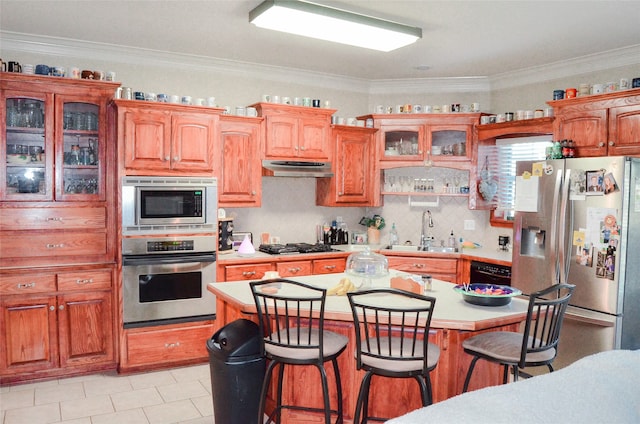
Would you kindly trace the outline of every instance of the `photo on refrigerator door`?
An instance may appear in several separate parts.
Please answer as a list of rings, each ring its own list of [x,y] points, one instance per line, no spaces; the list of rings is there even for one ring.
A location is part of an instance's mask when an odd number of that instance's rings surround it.
[[[592,267],[593,265],[593,246],[590,244],[585,244],[581,246],[577,246],[576,257],[576,263],[583,266]]]
[[[604,191],[605,195],[619,191],[619,188],[614,176],[611,172],[608,172],[604,177]]]
[[[599,170],[597,171],[588,171],[585,173],[586,177],[587,193],[585,194],[594,195],[599,195],[604,194],[603,183],[604,171]]]

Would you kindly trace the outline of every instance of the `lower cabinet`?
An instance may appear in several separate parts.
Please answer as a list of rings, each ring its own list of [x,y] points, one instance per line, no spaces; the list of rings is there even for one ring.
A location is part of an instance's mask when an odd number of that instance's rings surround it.
[[[105,269],[68,272],[4,275],[0,276],[0,291],[2,295],[0,329],[0,377],[2,383],[58,376],[79,374],[116,367],[113,331],[114,327],[112,300],[112,270]]]
[[[217,275],[218,281],[230,281],[257,280],[262,279],[266,271],[277,271],[280,277],[284,278],[291,277],[309,275],[337,273],[344,272],[346,265],[346,252],[344,256],[328,258],[311,258],[303,260],[292,260],[280,261],[265,260],[265,262],[226,264],[218,262]]]
[[[388,259],[389,267],[396,270],[419,274],[428,274],[437,279],[458,284],[458,258],[438,258],[428,257],[406,256],[390,256]]]
[[[214,334],[214,321],[200,321],[198,322],[129,329],[125,329],[123,333],[119,371],[123,372],[134,371],[203,362],[207,359],[208,353],[205,342]]]

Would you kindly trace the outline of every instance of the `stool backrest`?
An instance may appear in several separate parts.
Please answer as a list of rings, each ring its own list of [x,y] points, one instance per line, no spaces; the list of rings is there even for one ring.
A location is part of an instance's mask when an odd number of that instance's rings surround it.
[[[528,313],[525,325],[523,341],[519,366],[524,369],[526,359],[528,354],[533,353],[540,352],[552,349],[557,349],[560,333],[565,313],[571,296],[575,288],[575,285],[565,284],[557,284],[531,294],[529,300]]]
[[[347,293],[353,316],[356,338],[356,362],[359,370],[362,365],[362,357],[367,356],[379,359],[388,359],[396,361],[423,361],[423,373],[428,373],[427,361],[429,328],[436,299],[397,289],[375,289],[366,291]]]
[[[323,343],[324,311],[326,295],[326,290],[287,279],[272,279],[253,282],[250,285],[257,309],[260,329],[264,344],[288,348],[311,349],[317,349],[319,361],[323,356]]]

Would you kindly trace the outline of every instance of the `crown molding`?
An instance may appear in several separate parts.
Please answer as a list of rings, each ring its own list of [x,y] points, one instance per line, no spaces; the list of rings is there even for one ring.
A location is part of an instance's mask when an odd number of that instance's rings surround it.
[[[628,66],[640,65],[640,44],[604,52],[570,59],[562,61],[495,75],[490,77],[491,90],[496,90],[512,88],[569,77]]]
[[[168,52],[63,38],[4,31],[0,31],[0,50],[21,52],[56,57],[63,57],[102,61],[113,63],[140,64],[185,70],[191,70],[227,74],[235,77],[254,78],[282,83],[289,83],[355,92],[371,95],[416,93],[487,92],[544,82],[577,75],[621,67],[640,64],[640,44],[605,52],[529,68],[488,76],[369,80],[317,72],[202,56]]]
[[[75,58],[83,60],[94,60],[115,63],[140,64],[185,70],[221,73],[243,78],[254,78],[284,83],[291,83],[357,92],[367,94],[369,90],[369,80],[275,66],[229,60],[211,57],[161,51],[71,39],[2,31],[0,31],[1,47],[2,51],[14,51],[45,56]]]

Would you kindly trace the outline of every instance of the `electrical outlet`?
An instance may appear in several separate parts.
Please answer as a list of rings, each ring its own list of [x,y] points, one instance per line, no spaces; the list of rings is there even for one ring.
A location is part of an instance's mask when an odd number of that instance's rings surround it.
[[[475,220],[464,220],[464,230],[475,230]]]

